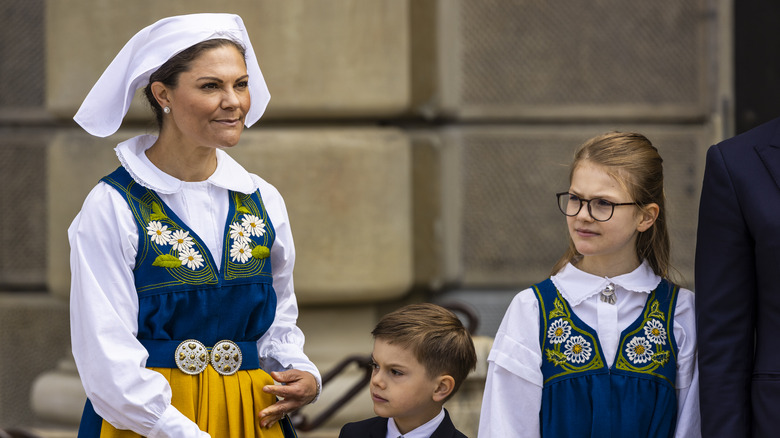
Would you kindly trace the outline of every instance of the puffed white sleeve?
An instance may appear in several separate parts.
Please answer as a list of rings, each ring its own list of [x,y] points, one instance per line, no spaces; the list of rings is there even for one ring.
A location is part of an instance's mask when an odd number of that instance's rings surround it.
[[[144,367],[149,355],[136,338],[139,306],[132,273],[137,249],[138,231],[127,203],[113,188],[101,182],[90,193],[68,231],[71,250],[71,275],[70,316],[72,351],[84,389],[97,414],[118,429],[129,429],[141,435],[151,437],[210,437],[171,405],[171,390],[163,375]]]
[[[482,438],[497,438],[512,437],[527,438],[540,436],[539,414],[541,407],[543,380],[541,369],[542,359],[539,341],[539,317],[538,302],[532,289],[526,289],[515,296],[508,309],[497,332],[488,360],[488,371],[484,395],[481,409],[478,436]]]
[[[303,351],[305,340],[304,334],[297,325],[298,311],[297,302],[294,290],[293,275],[295,252],[291,228],[284,200],[276,188],[255,175],[252,176],[259,189],[267,212],[276,233],[276,237],[271,250],[271,260],[273,272],[273,284],[277,297],[276,316],[270,328],[258,341],[258,349],[262,368],[269,372],[295,369],[310,372],[315,378],[320,389],[322,385],[320,373]]]
[[[681,438],[696,438],[701,437],[701,425],[699,403],[699,386],[694,301],[694,294],[689,290],[681,288],[678,295],[674,319],[674,333],[678,348],[676,384],[677,389],[678,407],[677,426],[675,436]]]

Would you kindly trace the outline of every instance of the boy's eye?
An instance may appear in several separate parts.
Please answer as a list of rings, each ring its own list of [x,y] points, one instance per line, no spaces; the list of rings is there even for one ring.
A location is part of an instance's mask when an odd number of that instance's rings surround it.
[[[378,369],[378,365],[377,363],[373,361],[369,361],[368,366],[369,364],[369,367],[375,370]]]
[[[402,376],[403,374],[404,373],[400,371],[395,369],[392,369],[391,372],[393,375],[398,376]]]

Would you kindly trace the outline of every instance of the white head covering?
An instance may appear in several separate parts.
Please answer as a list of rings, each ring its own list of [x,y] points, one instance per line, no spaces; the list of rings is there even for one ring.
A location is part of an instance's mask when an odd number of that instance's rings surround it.
[[[174,55],[200,42],[217,38],[230,39],[239,43],[245,48],[251,100],[251,106],[243,122],[248,128],[261,117],[270,99],[270,95],[242,20],[237,14],[205,13],[170,17],[162,19],[140,31],[130,39],[103,73],[85,99],[73,119],[93,136],[106,137],[116,132],[128,110],[136,90],[147,85],[151,74]]]

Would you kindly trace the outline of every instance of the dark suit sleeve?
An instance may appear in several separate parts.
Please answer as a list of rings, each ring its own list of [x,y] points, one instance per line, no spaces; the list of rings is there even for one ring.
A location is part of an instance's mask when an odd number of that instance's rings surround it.
[[[695,265],[695,297],[697,321],[702,437],[749,437],[751,432],[750,388],[753,363],[755,310],[756,300],[756,271],[753,240],[745,220],[745,211],[734,187],[733,170],[717,145],[708,150],[699,211]]]

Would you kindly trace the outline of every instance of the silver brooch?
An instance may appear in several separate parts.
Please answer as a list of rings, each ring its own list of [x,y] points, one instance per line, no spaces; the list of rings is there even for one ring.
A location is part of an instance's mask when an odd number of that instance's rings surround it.
[[[610,283],[605,288],[601,293],[600,297],[601,301],[606,302],[610,304],[615,304],[617,298],[615,294],[615,288],[614,284]]]

